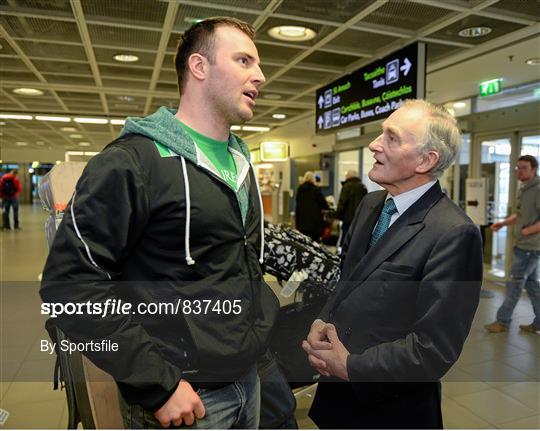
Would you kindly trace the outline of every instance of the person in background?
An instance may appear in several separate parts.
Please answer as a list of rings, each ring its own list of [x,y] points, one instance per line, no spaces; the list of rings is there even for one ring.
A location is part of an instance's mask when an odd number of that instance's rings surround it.
[[[360,179],[357,172],[354,170],[348,170],[345,175],[345,180],[342,184],[342,187],[335,216],[342,221],[340,237],[340,241],[337,247],[342,248],[345,237],[354,217],[357,208],[361,201],[367,193],[367,189]]]
[[[375,163],[369,173],[369,178],[386,189],[367,194],[360,203],[344,244],[342,273],[337,287],[311,328],[303,347],[310,362],[322,375],[309,415],[320,428],[442,429],[440,380],[458,358],[470,329],[478,303],[483,271],[481,238],[479,230],[460,208],[442,193],[438,179],[453,162],[459,150],[461,138],[455,119],[442,107],[420,100],[408,100],[382,123],[382,133],[368,147],[374,154]]]
[[[525,155],[518,158],[516,169],[517,179],[522,183],[516,198],[515,211],[507,218],[490,226],[495,233],[505,226],[514,225],[514,247],[510,275],[511,279],[507,286],[504,302],[497,312],[497,320],[484,326],[486,330],[493,333],[498,333],[507,331],[510,324],[513,311],[521,295],[522,289],[526,290],[531,302],[535,316],[533,323],[518,326],[521,331],[535,333],[540,331],[540,179],[538,175],[538,161],[534,156]]]
[[[323,232],[324,224],[322,211],[329,209],[328,204],[320,189],[315,183],[315,177],[313,172],[308,171],[304,174],[302,183],[298,188],[296,196],[296,229],[308,236],[314,241],[319,242]]]
[[[13,213],[14,229],[17,230],[21,229],[19,221],[19,196],[22,190],[22,186],[18,177],[18,169],[14,169],[0,178],[0,196],[2,200],[2,230],[11,230],[10,219],[10,209],[13,209]]]
[[[216,17],[197,22],[183,33],[175,58],[180,100],[178,110],[164,107],[144,118],[128,118],[120,137],[91,159],[84,171],[54,240],[44,271],[40,294],[44,302],[89,302],[96,305],[118,300],[131,303],[134,310],[141,305],[174,305],[178,311],[172,312],[69,316],[61,315],[52,321],[73,341],[103,340],[116,343],[117,351],[87,351],[84,355],[115,378],[121,394],[120,402],[126,428],[157,428],[175,426],[218,429],[259,427],[260,383],[257,373],[257,362],[266,349],[279,306],[276,296],[264,281],[261,267],[264,247],[263,206],[247,145],[230,131],[232,125],[252,119],[260,86],[265,82],[254,40],[255,30],[251,25],[234,18]]]

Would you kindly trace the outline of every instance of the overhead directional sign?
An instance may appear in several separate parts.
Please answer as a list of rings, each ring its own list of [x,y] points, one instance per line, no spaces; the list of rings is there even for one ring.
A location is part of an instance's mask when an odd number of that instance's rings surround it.
[[[425,98],[425,74],[426,70],[425,53],[425,43],[414,43],[388,56],[361,68],[317,90],[316,95],[316,133],[328,133],[343,128],[362,124],[378,120],[388,116],[402,105],[405,99]]]

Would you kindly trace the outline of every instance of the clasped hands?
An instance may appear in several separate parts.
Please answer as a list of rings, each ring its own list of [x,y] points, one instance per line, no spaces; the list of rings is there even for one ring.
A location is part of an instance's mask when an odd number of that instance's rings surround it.
[[[310,363],[321,375],[328,376],[332,375],[346,381],[349,380],[347,369],[347,360],[349,352],[339,339],[336,328],[333,324],[326,323],[321,320],[316,320],[312,325],[309,333],[307,339],[302,342],[302,347],[308,355],[308,359]]]

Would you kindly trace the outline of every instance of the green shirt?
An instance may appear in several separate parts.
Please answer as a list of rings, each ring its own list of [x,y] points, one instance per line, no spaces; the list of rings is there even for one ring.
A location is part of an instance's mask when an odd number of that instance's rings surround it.
[[[180,122],[182,128],[193,140],[197,147],[212,164],[221,179],[227,183],[235,192],[237,188],[237,172],[234,159],[228,148],[228,141],[219,141],[203,135],[192,129],[184,123]]]

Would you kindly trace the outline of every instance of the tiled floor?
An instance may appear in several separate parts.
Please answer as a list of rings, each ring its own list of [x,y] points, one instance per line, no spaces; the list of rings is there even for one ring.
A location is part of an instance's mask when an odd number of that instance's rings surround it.
[[[0,278],[3,284],[0,293],[0,329],[1,349],[0,407],[11,414],[3,428],[47,428],[52,429],[65,428],[67,424],[67,412],[64,392],[52,391],[52,370],[53,358],[39,351],[38,340],[47,336],[43,328],[44,317],[39,314],[39,297],[37,293],[37,278],[43,266],[47,252],[43,228],[46,215],[39,207],[22,206],[21,211],[22,232],[1,232]],[[497,428],[540,429],[540,335],[519,333],[517,323],[531,323],[533,316],[528,298],[523,295],[515,311],[515,321],[507,334],[487,334],[481,325],[493,320],[497,308],[502,301],[504,289],[492,283],[486,283],[485,288],[495,292],[495,297],[482,299],[469,337],[460,358],[443,382],[443,412],[445,427],[474,429]],[[298,399],[297,417],[301,428],[316,428],[307,416],[313,391]],[[51,382],[42,378],[43,370],[51,374]],[[30,381],[34,374],[39,381]]]

